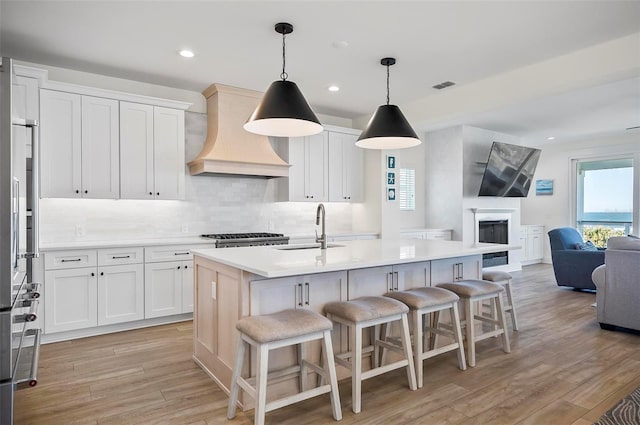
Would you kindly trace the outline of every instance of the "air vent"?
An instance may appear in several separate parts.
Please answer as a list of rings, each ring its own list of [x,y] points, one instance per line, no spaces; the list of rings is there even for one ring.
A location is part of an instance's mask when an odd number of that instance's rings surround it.
[[[439,90],[455,85],[455,83],[450,81],[447,81],[431,86],[435,89]]]

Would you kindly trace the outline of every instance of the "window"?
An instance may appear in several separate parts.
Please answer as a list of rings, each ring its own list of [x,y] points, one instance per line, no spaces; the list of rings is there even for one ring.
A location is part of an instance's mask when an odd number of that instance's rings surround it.
[[[400,168],[399,171],[399,206],[401,211],[415,211],[415,169]]]
[[[575,161],[576,179],[576,214],[575,219],[578,230],[582,232],[584,239],[593,241],[597,246],[604,247],[609,237],[629,234],[633,231],[634,201],[634,158],[620,158],[622,159],[581,160]]]

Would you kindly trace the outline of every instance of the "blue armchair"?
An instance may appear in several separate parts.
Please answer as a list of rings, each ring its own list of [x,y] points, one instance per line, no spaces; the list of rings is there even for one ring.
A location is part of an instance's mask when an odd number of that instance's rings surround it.
[[[576,245],[584,243],[582,237],[578,231],[574,228],[565,227],[550,230],[548,233],[550,241],[552,260],[555,275],[558,286],[566,286],[573,287],[577,289],[587,289],[594,290],[596,289],[591,276],[594,269],[604,263],[605,259],[604,251],[589,251],[577,249]]]

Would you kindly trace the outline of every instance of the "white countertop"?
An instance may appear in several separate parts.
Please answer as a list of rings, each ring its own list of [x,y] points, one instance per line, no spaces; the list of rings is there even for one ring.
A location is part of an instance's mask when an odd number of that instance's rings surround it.
[[[460,241],[425,240],[407,239],[388,240],[378,239],[374,240],[360,240],[329,243],[334,246],[324,251],[320,250],[318,244],[288,245],[277,247],[269,246],[210,249],[193,249],[194,255],[269,278],[328,272],[441,259],[520,249],[518,245],[509,245],[482,243],[475,247],[464,247]],[[295,246],[316,246],[311,249],[289,250],[277,249]]]
[[[73,241],[40,243],[40,251],[70,250],[81,249],[95,249],[140,246],[179,245],[215,244],[215,242],[209,239],[202,238],[198,236],[187,236],[183,237],[152,238],[123,240],[93,241]]]

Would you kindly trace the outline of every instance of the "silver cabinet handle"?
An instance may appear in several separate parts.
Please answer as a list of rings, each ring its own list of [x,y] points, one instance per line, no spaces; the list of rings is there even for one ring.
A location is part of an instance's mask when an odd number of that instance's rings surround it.
[[[125,255],[127,256],[112,256],[112,259],[124,259],[132,257],[129,255]]]
[[[302,307],[303,306],[303,302],[302,300],[303,296],[302,285],[300,282],[297,286],[299,294],[298,301],[298,306]]]
[[[310,295],[310,293],[309,282],[305,282],[306,296],[305,305],[309,305],[310,299],[309,301]]]
[[[69,262],[79,262],[83,260],[80,258],[76,258],[78,259],[62,259],[61,261],[62,263]]]
[[[395,280],[395,291],[398,291],[399,289],[399,276],[398,272],[393,272]]]
[[[175,256],[182,255],[189,255],[189,252],[178,252],[174,253]]]

